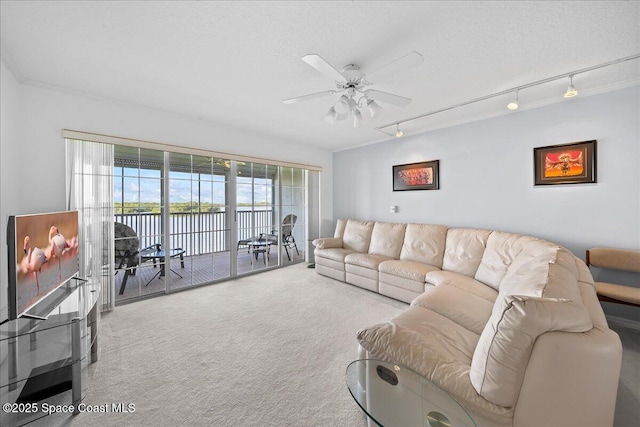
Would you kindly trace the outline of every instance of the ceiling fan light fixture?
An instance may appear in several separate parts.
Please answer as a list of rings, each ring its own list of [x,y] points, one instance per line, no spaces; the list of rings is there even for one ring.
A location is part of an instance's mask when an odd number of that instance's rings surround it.
[[[340,117],[344,115],[345,119],[348,115],[350,111],[349,98],[348,98],[344,95],[342,95],[334,105],[333,109],[334,108],[338,116],[339,121]]]
[[[324,117],[323,116],[323,120],[330,124],[334,124],[336,122],[337,114],[334,108],[335,107],[331,107]]]
[[[564,92],[564,97],[567,98],[575,97],[578,93],[577,89],[574,87],[573,82],[573,75],[570,75],[569,78],[570,80],[570,84],[565,93]]]
[[[423,63],[424,59],[418,52],[412,52],[367,75],[355,64],[348,64],[340,72],[319,55],[315,54],[305,55],[302,60],[317,71],[334,81],[335,89],[300,96],[283,100],[284,104],[293,104],[342,92],[342,94],[329,111],[323,118],[326,122],[333,123],[351,118],[355,127],[362,126],[364,104],[366,103],[370,117],[377,116],[382,109],[377,102],[381,102],[403,107],[410,103],[412,99],[377,90],[365,89],[373,83],[370,77],[382,78],[391,74]]]
[[[361,113],[359,110],[355,109],[353,113],[353,127],[356,128],[360,127],[362,124],[362,122],[363,118]]]
[[[371,118],[374,118],[382,109],[382,107],[373,100],[367,100],[367,106],[369,110]]]

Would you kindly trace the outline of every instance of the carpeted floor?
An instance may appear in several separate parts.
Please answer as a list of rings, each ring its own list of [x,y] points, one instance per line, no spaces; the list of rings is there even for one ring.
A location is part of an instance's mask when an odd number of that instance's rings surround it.
[[[118,307],[114,312],[103,315],[100,326],[101,352],[91,387],[84,401],[88,406],[120,403],[136,405],[133,413],[84,413],[74,417],[66,415],[49,416],[29,426],[326,426],[365,427],[366,420],[346,389],[344,374],[347,364],[357,358],[356,330],[384,321],[406,308],[406,304],[318,275],[303,263],[290,267]],[[631,426],[640,414],[640,363],[640,331],[612,326],[621,336],[625,348],[615,426],[620,427]]]
[[[290,267],[118,307],[114,312],[102,316],[100,327],[101,355],[91,387],[84,402],[89,405],[120,403],[135,403],[135,413],[81,414],[75,417],[48,417],[39,421],[35,425],[113,426],[365,426],[365,418],[347,390],[344,375],[347,365],[357,358],[356,330],[385,321],[405,308],[406,304],[320,276],[303,263]]]

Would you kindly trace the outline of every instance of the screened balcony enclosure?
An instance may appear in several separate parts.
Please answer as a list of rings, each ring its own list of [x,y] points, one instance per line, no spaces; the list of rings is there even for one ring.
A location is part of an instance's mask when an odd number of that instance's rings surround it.
[[[219,281],[246,274],[305,261],[306,235],[306,170],[296,168],[123,146],[114,146],[114,221],[130,232],[115,236],[116,248],[129,248],[129,252],[120,251],[116,256],[115,295],[117,302]]]

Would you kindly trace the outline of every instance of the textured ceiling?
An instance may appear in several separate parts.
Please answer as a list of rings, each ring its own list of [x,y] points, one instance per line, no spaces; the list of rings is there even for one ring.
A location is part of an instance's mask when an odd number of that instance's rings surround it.
[[[377,127],[538,80],[640,53],[640,3],[636,1],[570,2],[495,2],[369,2],[196,2],[4,1],[0,2],[1,57],[20,81],[125,101],[332,150],[338,150],[388,139]],[[425,57],[424,64],[375,83],[374,88],[414,99],[406,108],[387,106],[373,121],[365,114],[364,127],[353,129],[349,121],[330,125],[321,120],[338,95],[291,105],[282,104],[282,99],[333,89],[333,82],[299,59],[303,56],[315,52],[338,69],[353,62],[366,71],[374,70],[412,51],[417,51]],[[408,123],[402,127],[409,134],[507,113],[505,107],[511,96],[505,96]],[[582,95],[640,83],[640,60],[635,60],[576,76],[574,82]],[[568,82],[564,79],[521,91],[521,108],[561,101]]]

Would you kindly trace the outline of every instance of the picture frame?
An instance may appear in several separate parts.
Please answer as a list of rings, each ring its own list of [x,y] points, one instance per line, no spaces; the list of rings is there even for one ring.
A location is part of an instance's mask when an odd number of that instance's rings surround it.
[[[424,190],[439,190],[439,160],[434,160],[422,162],[392,166],[393,180],[393,191]]]
[[[580,184],[597,182],[597,169],[596,165],[597,149],[597,140],[591,140],[572,143],[534,148],[534,163],[535,185]]]

